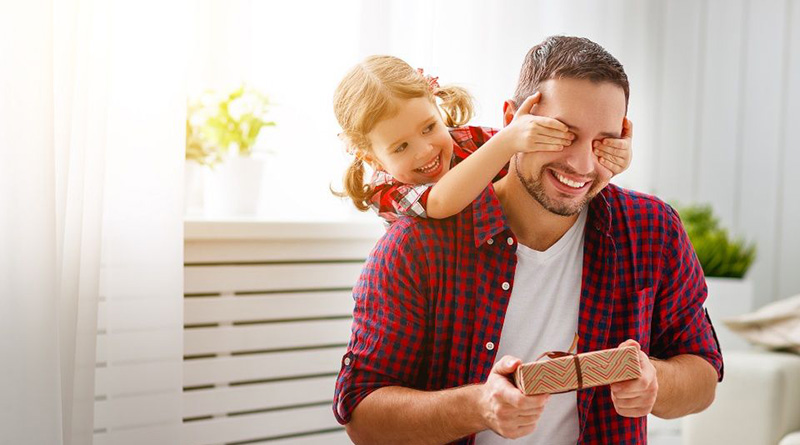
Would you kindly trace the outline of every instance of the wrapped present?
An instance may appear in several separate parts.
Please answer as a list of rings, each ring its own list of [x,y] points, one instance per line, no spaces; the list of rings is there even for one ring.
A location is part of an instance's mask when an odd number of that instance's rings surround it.
[[[550,352],[542,355],[547,355],[549,359],[523,364],[518,367],[514,375],[514,381],[517,387],[527,395],[548,393],[555,394],[585,388],[594,387],[638,378],[641,374],[638,349],[635,345],[626,347],[610,349],[579,354],[571,354],[567,352]]]

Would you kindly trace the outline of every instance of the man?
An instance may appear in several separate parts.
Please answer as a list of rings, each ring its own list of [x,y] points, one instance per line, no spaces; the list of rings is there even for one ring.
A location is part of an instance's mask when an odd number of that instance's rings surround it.
[[[702,271],[676,213],[659,199],[608,185],[611,173],[600,164],[592,146],[602,139],[621,137],[629,93],[627,77],[617,59],[589,40],[570,37],[552,37],[531,49],[526,57],[513,101],[504,104],[504,124],[528,112],[564,122],[577,137],[562,151],[519,154],[513,158],[507,175],[485,190],[472,206],[446,220],[402,219],[394,224],[373,250],[353,294],[356,301],[352,336],[337,382],[333,409],[355,443],[465,443],[491,444],[522,437],[524,443],[559,444],[617,444],[646,442],[646,414],[672,418],[703,410],[712,402],[717,381],[722,378],[722,360],[711,324],[702,307],[707,292]],[[628,345],[640,345],[641,377],[636,380],[556,395],[524,396],[508,379],[518,365],[548,350],[566,350],[577,335],[579,353]],[[543,93],[533,110],[516,107],[536,91]],[[476,143],[466,136],[459,144]]]

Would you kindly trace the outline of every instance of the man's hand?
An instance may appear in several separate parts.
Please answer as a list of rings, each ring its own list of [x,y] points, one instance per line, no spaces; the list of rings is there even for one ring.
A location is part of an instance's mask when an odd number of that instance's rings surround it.
[[[658,392],[658,383],[656,370],[647,355],[641,351],[640,346],[635,340],[629,339],[619,345],[619,347],[632,346],[639,348],[639,358],[641,373],[640,377],[634,380],[622,382],[614,383],[610,385],[612,400],[618,414],[625,417],[642,417],[650,414],[655,403]]]
[[[556,119],[531,114],[534,106],[541,100],[541,92],[536,92],[525,100],[516,111],[512,121],[493,138],[501,138],[511,155],[520,152],[551,151],[560,151],[571,145],[575,135],[569,131],[569,127]]]
[[[493,367],[487,380],[481,387],[481,393],[479,401],[481,415],[484,421],[485,426],[504,438],[514,439],[522,437],[533,432],[549,398],[549,394],[526,396],[510,382],[509,378],[521,363],[520,359],[510,356],[503,356]]]

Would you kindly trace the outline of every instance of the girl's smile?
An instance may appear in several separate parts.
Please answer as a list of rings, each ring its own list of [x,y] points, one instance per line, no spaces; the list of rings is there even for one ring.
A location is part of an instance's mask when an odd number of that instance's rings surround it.
[[[368,135],[373,151],[366,159],[375,167],[383,170],[402,183],[417,185],[434,183],[449,171],[453,150],[453,142],[435,104],[427,98],[397,99],[397,111],[393,116],[378,122]]]

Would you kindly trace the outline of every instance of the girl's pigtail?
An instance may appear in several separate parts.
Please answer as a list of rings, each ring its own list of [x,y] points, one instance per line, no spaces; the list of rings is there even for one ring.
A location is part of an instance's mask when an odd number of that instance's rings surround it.
[[[365,211],[369,209],[370,198],[372,197],[373,193],[372,187],[364,183],[364,176],[365,172],[364,168],[363,161],[360,157],[356,156],[345,173],[343,184],[345,189],[341,192],[330,190],[337,196],[350,198],[353,202],[356,208],[361,211]]]
[[[445,114],[445,124],[449,127],[456,127],[464,125],[471,120],[474,114],[474,107],[472,98],[465,88],[455,86],[447,86],[436,88],[433,93],[441,100],[439,106]]]

